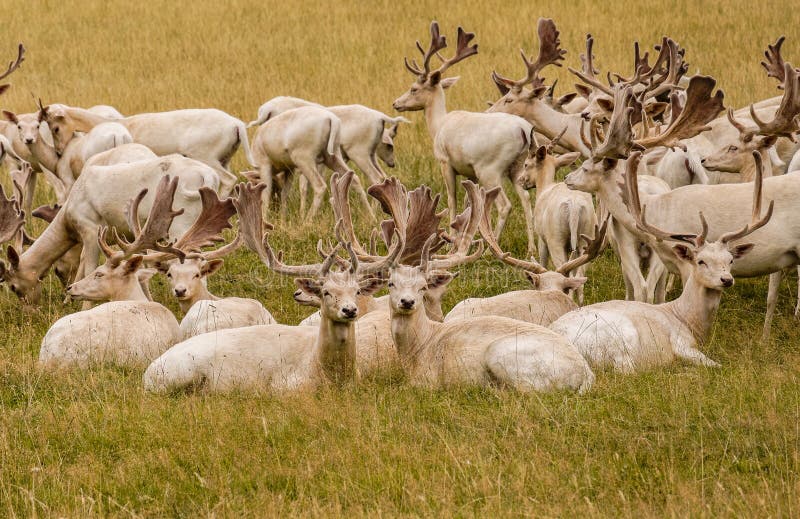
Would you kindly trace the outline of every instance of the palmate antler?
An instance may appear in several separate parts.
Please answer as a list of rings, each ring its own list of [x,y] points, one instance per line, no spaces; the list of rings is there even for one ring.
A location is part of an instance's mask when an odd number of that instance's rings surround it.
[[[108,230],[105,226],[98,231],[98,238],[102,250],[113,266],[134,255],[149,250],[153,250],[180,258],[185,256],[184,252],[169,244],[164,244],[160,241],[167,237],[169,229],[175,217],[183,214],[184,209],[173,211],[172,206],[178,182],[178,177],[172,178],[166,174],[158,184],[148,217],[143,228],[139,223],[138,212],[140,203],[148,193],[148,189],[144,189],[129,202],[126,212],[127,223],[134,236],[133,242],[128,242],[114,229],[115,239],[122,251],[114,251],[107,242],[106,237]]]
[[[418,40],[416,46],[423,56],[423,64],[421,68],[415,60],[404,59],[405,66],[411,73],[417,76],[420,82],[426,81],[428,77],[434,74],[442,75],[449,67],[465,59],[470,56],[477,54],[478,50],[478,45],[470,45],[476,34],[466,32],[459,26],[457,32],[457,47],[454,56],[448,59],[443,58],[437,53],[447,47],[446,38],[440,35],[439,24],[435,20],[430,25],[431,41],[427,51],[423,50],[422,46]],[[430,69],[430,61],[434,55],[440,56],[442,63],[439,68],[432,72]]]
[[[481,220],[486,212],[480,189],[475,183],[467,180],[461,182],[466,192],[465,210],[456,217],[450,226],[454,231],[453,235],[448,237],[451,244],[450,249],[444,254],[435,256],[429,260],[429,268],[445,270],[477,260],[483,253],[483,243],[479,241],[473,253],[469,252],[472,246],[475,235],[479,229]]]
[[[543,79],[538,75],[544,68],[550,65],[560,67],[567,51],[560,48],[559,32],[552,19],[539,18],[537,25],[537,30],[539,41],[539,52],[536,61],[532,61],[533,57],[527,58],[523,49],[519,50],[526,69],[526,76],[518,80],[511,80],[492,71],[492,77],[496,84],[508,87],[520,88],[530,83],[534,88],[543,85]]]

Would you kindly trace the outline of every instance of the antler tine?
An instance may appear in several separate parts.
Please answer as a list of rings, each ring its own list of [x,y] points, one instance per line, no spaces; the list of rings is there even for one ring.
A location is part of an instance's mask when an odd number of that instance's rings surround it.
[[[396,263],[401,253],[405,247],[405,237],[395,229],[395,235],[397,238],[390,248],[386,256],[369,263],[360,263],[357,272],[361,276],[378,273],[386,270]]]
[[[560,62],[564,60],[564,57],[567,51],[560,48],[559,32],[553,20],[551,19],[539,18],[537,25],[537,31],[539,42],[539,53],[535,62],[531,62],[526,56],[524,50],[520,49],[521,57],[526,68],[526,74],[521,80],[511,80],[493,73],[495,80],[499,79],[507,85],[519,88],[527,84],[543,84],[543,80],[537,74],[548,65],[563,66]]]
[[[566,276],[572,271],[594,260],[602,249],[610,216],[603,221],[601,226],[595,225],[594,236],[590,237],[582,234],[581,237],[587,242],[587,246],[581,255],[564,263],[556,271]]]
[[[185,257],[185,253],[171,245],[164,245],[158,242],[166,237],[174,218],[184,213],[184,209],[172,210],[172,205],[178,182],[178,177],[171,178],[169,175],[165,175],[158,184],[157,191],[152,203],[151,208],[144,227],[140,227],[138,220],[138,208],[148,190],[143,190],[129,203],[127,217],[129,225],[134,235],[134,241],[129,243],[119,237],[119,234],[115,234],[126,258],[149,249],[173,255],[181,258]]]
[[[0,82],[7,77],[17,69],[21,65],[24,60],[24,55],[26,50],[23,44],[19,42],[18,49],[18,55],[16,60],[9,62],[9,65],[7,69],[4,73],[0,74]]]
[[[204,247],[212,246],[224,240],[221,234],[223,230],[231,228],[230,218],[237,213],[232,198],[220,199],[215,191],[205,186],[199,189],[202,206],[201,213],[186,233],[175,243],[176,247],[187,252],[197,251]]]
[[[787,137],[794,141],[794,132],[800,131],[800,125],[796,117],[800,114],[800,76],[798,72],[790,63],[786,62],[784,65],[784,93],[779,107],[774,116],[773,120],[767,123],[763,122],[756,115],[753,105],[750,106],[750,113],[752,118],[759,128],[759,134],[764,135],[771,135]]]
[[[735,118],[734,112],[733,108],[729,107],[726,113],[729,123],[733,126],[738,130],[740,134],[745,135],[749,133],[751,134],[755,132],[749,130],[741,123]]]
[[[267,235],[265,233],[262,243],[262,249],[264,252],[262,259],[266,266],[276,273],[293,277],[316,277],[326,275],[330,268],[336,260],[338,251],[341,247],[341,243],[337,243],[322,263],[299,265],[288,265],[282,262],[283,251],[281,251],[276,255],[269,244]]]
[[[652,225],[646,221],[646,205],[641,205],[638,187],[638,177],[637,170],[642,154],[638,151],[631,154],[626,165],[625,181],[627,189],[627,201],[628,209],[635,221],[637,228],[643,232],[651,236],[657,241],[661,241],[665,240],[686,242],[694,246],[697,236],[693,234],[678,234],[670,233]]]
[[[767,72],[766,76],[776,78],[780,83],[779,89],[785,82],[785,71],[784,67],[785,63],[781,55],[781,48],[785,40],[785,36],[783,35],[779,37],[774,45],[768,45],[767,49],[764,53],[766,61],[762,61],[761,64]]]
[[[439,193],[433,196],[430,188],[423,185],[411,191],[408,195],[409,216],[405,236],[405,248],[399,260],[401,264],[410,265],[417,265],[420,260],[421,249],[428,237],[433,236],[439,237],[441,233],[440,226],[443,214],[437,214],[436,210],[441,196]],[[443,246],[444,240],[438,239],[431,246],[431,252],[435,252]]]
[[[353,179],[354,172],[350,170],[343,174],[337,172],[332,175],[330,182],[331,195],[330,200],[337,222],[341,220],[342,231],[345,240],[351,243],[354,249],[361,259],[365,260],[371,257],[367,250],[363,248],[355,234],[348,197],[350,186]]]
[[[239,215],[239,234],[247,247],[258,255],[262,261],[269,266],[267,253],[265,246],[267,231],[273,229],[272,225],[264,221],[262,217],[262,192],[267,186],[263,183],[255,184],[251,182],[237,184],[233,203]]]
[[[382,183],[373,185],[368,188],[368,193],[373,197],[380,202],[382,210],[391,217],[395,227],[401,234],[405,235],[410,217],[408,205],[408,195],[405,186],[395,177],[390,177],[385,179]]]
[[[767,211],[763,217],[760,216],[763,198],[763,165],[761,156],[758,151],[754,151],[753,154],[756,166],[756,172],[755,176],[751,218],[751,222],[738,231],[727,233],[721,236],[718,240],[724,243],[740,239],[748,235],[767,224],[772,216],[774,208],[774,200],[770,201]]]
[[[208,261],[222,258],[234,252],[242,245],[243,241],[241,236],[238,232],[233,240],[229,243],[217,249],[203,252],[199,255],[205,260]]]
[[[502,251],[493,233],[489,219],[490,211],[485,209],[491,207],[502,188],[499,186],[491,190],[487,191],[482,187],[480,190],[482,200],[481,203],[484,208],[479,223],[479,231],[481,236],[489,249],[496,258],[510,266],[537,273],[543,273],[548,270],[532,258],[529,262],[512,257],[510,253]]]
[[[25,221],[25,215],[20,209],[20,205],[17,199],[13,198],[8,199],[1,185],[0,188],[0,244],[10,241],[16,236],[24,225]]]
[[[582,72],[575,69],[571,67],[568,67],[569,72],[570,72],[576,76],[582,81],[587,84],[595,88],[608,95],[613,96],[614,94],[614,90],[600,81],[594,78],[590,77],[586,75]]]
[[[593,49],[594,39],[591,34],[587,34],[586,39],[586,53],[578,56],[581,62],[582,73],[588,77],[595,78],[599,71],[594,68],[593,63],[594,56],[593,55]]]
[[[470,45],[470,43],[475,37],[475,33],[466,32],[460,25],[457,30],[457,46],[456,51],[453,57],[448,59],[442,59],[442,63],[436,72],[443,74],[451,66],[469,57],[478,53],[478,44]],[[436,50],[438,51],[446,47],[446,45]],[[441,41],[445,41],[443,37]]]
[[[478,231],[484,210],[484,206],[481,194],[477,185],[468,180],[462,182],[466,192],[467,203],[465,209],[452,225],[456,232],[451,249],[446,255],[438,256],[431,260],[432,268],[447,269],[476,260],[483,254],[483,248],[480,242],[474,254],[468,254],[475,235]]]
[[[614,107],[606,136],[602,144],[597,149],[593,148],[594,156],[616,159],[626,159],[630,153],[631,149],[635,147],[631,118],[633,113],[641,110],[641,106],[633,95],[633,90],[630,85],[616,90],[614,97]]]
[[[678,88],[678,81],[683,72],[685,72],[683,60],[678,44],[673,40],[665,37],[662,46],[662,51],[659,56],[665,55],[668,60],[667,69],[665,73],[657,80],[653,80],[655,74],[659,72],[659,67],[660,63],[657,61],[653,68],[642,76],[644,80],[649,80],[651,83],[646,94],[645,99],[653,98],[671,90]],[[666,53],[663,52],[666,47]]]
[[[717,90],[715,94],[711,95],[716,85],[716,80],[709,76],[698,76],[691,77],[686,93],[687,98],[683,109],[677,118],[673,119],[665,130],[657,135],[637,140],[635,143],[645,148],[651,148],[660,146],[671,147],[679,146],[679,141],[690,138],[710,129],[709,122],[718,116],[720,112],[724,110],[724,94],[722,90]]]
[[[404,62],[407,69],[413,74],[417,75],[421,81],[425,81],[430,73],[430,59],[441,50],[447,47],[446,38],[440,35],[439,26],[438,21],[432,21],[430,26],[431,42],[427,51],[423,51],[422,46],[417,40],[415,43],[417,48],[423,55],[423,66],[421,69],[414,59],[409,63],[408,59],[404,57]]]
[[[108,262],[113,266],[118,265],[124,258],[124,252],[113,249],[107,242],[107,236],[109,232],[108,227],[104,226],[98,229],[98,243],[104,256],[106,256]]]
[[[561,132],[554,137],[554,138],[550,140],[549,144],[547,146],[548,152],[552,150],[558,144],[560,140],[566,132],[569,126],[565,125]],[[533,131],[532,129],[531,137],[533,142],[535,142],[535,138],[533,136]]]

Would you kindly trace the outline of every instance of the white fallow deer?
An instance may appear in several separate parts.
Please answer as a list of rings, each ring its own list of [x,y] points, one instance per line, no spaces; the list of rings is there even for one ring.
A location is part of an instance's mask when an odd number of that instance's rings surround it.
[[[390,167],[394,167],[393,146],[393,139],[401,122],[410,123],[405,117],[391,117],[381,112],[362,105],[340,105],[325,107],[316,103],[298,98],[286,96],[279,96],[264,103],[258,110],[258,117],[246,125],[249,127],[261,125],[273,117],[288,110],[305,106],[313,106],[327,109],[339,118],[341,122],[340,143],[343,157],[345,161],[351,160],[368,178],[370,185],[381,182],[387,176],[377,161],[378,157]]]
[[[12,247],[7,250],[8,265],[0,261],[0,278],[24,301],[33,304],[38,301],[41,287],[40,281],[55,261],[76,245],[82,244],[83,250],[76,278],[80,279],[97,267],[100,251],[96,236],[102,226],[114,227],[122,234],[127,234],[129,229],[125,211],[125,204],[146,187],[152,193],[165,173],[171,173],[180,180],[175,203],[186,211],[174,219],[168,239],[177,239],[189,229],[201,211],[200,187],[206,187],[217,190],[219,186],[219,177],[215,171],[204,163],[180,156],[157,157],[131,162],[124,162],[127,152],[139,158],[143,152],[152,153],[139,144],[127,144],[97,155],[90,160],[90,167],[86,167],[74,186],[64,205],[52,222],[30,248],[21,253]],[[142,213],[149,210],[153,196],[148,196],[141,205]],[[107,154],[123,162],[103,166]]]
[[[500,386],[522,391],[576,390],[583,393],[590,388],[594,380],[594,374],[578,351],[564,338],[543,327],[530,323],[498,316],[479,316],[439,323],[428,319],[423,307],[424,293],[439,282],[439,277],[431,278],[428,266],[428,248],[433,236],[423,250],[421,265],[415,266],[396,266],[390,270],[389,285],[392,333],[404,371],[413,385],[434,388],[457,385]]]
[[[445,318],[445,322],[481,316],[500,316],[519,320],[543,326],[547,326],[564,314],[578,308],[570,294],[583,286],[587,280],[587,277],[570,276],[571,272],[592,261],[602,249],[608,222],[607,219],[600,228],[594,227],[592,231],[594,238],[583,234],[581,238],[587,241],[587,246],[581,255],[566,262],[554,271],[549,271],[533,258],[528,261],[518,259],[504,252],[491,234],[488,220],[485,213],[480,225],[480,232],[490,251],[500,260],[510,266],[524,270],[526,276],[533,286],[527,290],[510,291],[496,296],[468,298],[455,305]],[[488,207],[496,192],[482,192],[484,207]]]
[[[65,316],[52,325],[42,341],[39,357],[39,363],[48,369],[76,367],[84,368],[90,365],[108,363],[119,366],[144,367],[179,340],[180,334],[177,320],[167,308],[151,300],[147,284],[154,271],[140,269],[145,258],[141,254],[150,249],[181,255],[183,253],[159,242],[167,235],[173,219],[182,213],[171,208],[178,183],[178,179],[164,176],[157,186],[157,192],[144,227],[138,225],[138,205],[147,193],[145,189],[129,204],[128,217],[137,223],[133,226],[135,238],[132,243],[124,243],[122,251],[112,251],[105,242],[105,228],[97,234],[108,260],[81,280],[69,286],[68,293],[72,298],[87,301],[110,301],[94,308]]]
[[[580,152],[572,152],[557,156],[553,155],[553,150],[560,136],[539,147],[533,134],[525,167],[526,188],[536,186],[536,193],[534,211],[534,224],[538,237],[538,248],[540,261],[546,267],[550,258],[555,267],[559,268],[569,260],[572,255],[579,252],[580,235],[591,235],[598,223],[591,194],[571,191],[564,183],[555,181],[556,171],[573,163],[580,156]],[[583,304],[583,291],[582,286],[576,289],[579,304]],[[584,266],[572,270],[576,276],[584,277]]]
[[[431,23],[431,42],[426,52],[417,41],[417,47],[423,54],[422,68],[414,61],[405,60],[406,68],[417,78],[410,89],[392,103],[396,111],[424,111],[429,133],[433,142],[434,156],[440,164],[446,186],[449,215],[452,223],[457,213],[456,180],[458,175],[474,180],[488,189],[502,185],[504,179],[510,180],[521,202],[529,241],[528,247],[532,250],[535,240],[532,222],[532,209],[529,194],[522,186],[519,178],[527,149],[532,126],[522,118],[509,114],[460,111],[447,111],[445,103],[445,90],[453,85],[459,77],[443,78],[449,67],[477,53],[479,47],[470,44],[475,35],[458,28],[457,48],[454,56],[444,61],[438,69],[431,70],[431,59],[448,46],[445,38],[440,36],[438,22]],[[505,193],[501,192],[496,201],[498,216],[495,232],[499,237],[513,206]]]
[[[318,166],[323,164],[332,170],[341,173],[349,171],[341,152],[341,120],[325,108],[313,106],[304,106],[283,112],[271,118],[259,127],[253,140],[253,156],[260,175],[260,180],[267,185],[264,195],[265,211],[269,210],[275,176],[284,172],[286,179],[281,194],[281,216],[285,219],[288,207],[288,195],[290,183],[290,176],[296,169],[312,186],[313,196],[311,205],[307,212],[302,197],[300,210],[303,218],[307,221],[311,221],[318,211],[324,198],[326,190],[326,184]],[[371,215],[371,208],[365,192],[356,176],[356,186],[363,203]]]
[[[659,135],[635,139],[625,114],[632,108],[623,102],[620,111],[616,107],[605,142],[595,153],[597,157],[610,157],[597,162],[587,161],[577,170],[569,174],[565,181],[571,188],[594,192],[617,221],[634,233],[638,231],[625,205],[617,183],[620,177],[616,157],[625,158],[633,147],[649,149],[658,146],[677,146],[681,140],[702,131],[706,123],[722,111],[722,94],[711,95],[716,83],[711,77],[693,76],[687,89],[687,107]],[[800,176],[783,175],[764,179],[764,197],[775,202],[775,215],[771,222],[752,236],[756,251],[734,264],[732,272],[735,276],[752,277],[771,274],[763,338],[768,337],[783,269],[797,265],[800,260],[800,229],[795,223],[795,205],[800,193]],[[653,225],[687,233],[696,230],[696,220],[690,216],[702,210],[710,224],[708,239],[715,240],[721,235],[747,223],[744,210],[751,201],[752,183],[684,186],[661,195],[642,197]],[[797,71],[786,63],[787,82],[784,96],[787,101],[776,113],[772,121],[761,127],[762,134],[778,135],[797,129],[795,118],[800,112],[800,84]],[[673,255],[660,254],[663,261],[673,272],[680,273]]]
[[[609,367],[626,374],[668,364],[678,358],[695,364],[713,367],[719,365],[701,352],[699,348],[707,339],[721,299],[723,289],[734,284],[732,265],[759,246],[753,243],[733,244],[767,224],[773,215],[773,201],[763,218],[761,214],[761,189],[760,180],[747,188],[755,190],[751,221],[740,230],[722,234],[714,241],[709,241],[709,227],[702,210],[699,214],[702,231],[699,235],[666,232],[647,222],[645,217],[646,205],[640,209],[635,170],[640,155],[637,151],[628,161],[628,198],[633,220],[641,232],[650,237],[651,246],[661,253],[671,252],[684,280],[683,292],[676,300],[658,305],[627,301],[609,301],[586,306],[564,315],[549,327],[564,336],[574,344],[594,367]]]
[[[271,250],[262,234],[261,188],[246,183],[241,188],[236,204],[240,217],[240,231],[248,247],[255,251],[268,267],[283,274],[299,277],[297,286],[322,300],[322,317],[319,328],[273,324],[223,330],[197,336],[176,345],[151,364],[144,376],[144,386],[147,391],[160,392],[202,386],[210,391],[269,389],[276,391],[293,391],[316,387],[328,381],[344,384],[357,378],[356,342],[354,321],[358,316],[357,294],[376,290],[384,283],[373,278],[361,279],[368,271],[377,272],[385,268],[384,264],[378,263],[359,269],[359,261],[349,245],[344,244],[350,255],[350,264],[346,270],[333,271],[339,246],[321,264],[296,266],[285,265]],[[392,261],[403,244],[398,243],[394,253],[385,258],[387,262]]]
[[[46,111],[46,120],[53,134],[55,148],[61,154],[77,132],[87,132],[96,125],[107,122],[116,122],[127,128],[135,142],[147,146],[160,156],[179,154],[207,164],[216,172],[220,179],[220,193],[224,196],[230,194],[238,178],[227,169],[230,161],[240,144],[250,165],[255,165],[251,155],[245,124],[240,120],[218,109],[187,109],[164,112],[137,114],[119,119],[100,116],[88,110],[62,105],[50,105]]]
[[[209,291],[207,285],[207,278],[219,270],[223,264],[223,257],[233,252],[239,247],[241,240],[238,234],[232,242],[216,250],[199,252],[194,250],[221,240],[221,236],[207,236],[203,229],[208,227],[210,218],[214,233],[230,226],[227,220],[236,213],[232,198],[221,202],[213,191],[202,189],[200,193],[203,200],[203,219],[198,219],[190,230],[173,245],[187,254],[184,258],[158,262],[157,267],[168,279],[170,290],[177,300],[184,316],[180,324],[182,341],[193,336],[222,329],[268,324],[275,324],[275,320],[259,301],[247,298],[231,297],[220,298]],[[204,242],[198,241],[198,234]]]

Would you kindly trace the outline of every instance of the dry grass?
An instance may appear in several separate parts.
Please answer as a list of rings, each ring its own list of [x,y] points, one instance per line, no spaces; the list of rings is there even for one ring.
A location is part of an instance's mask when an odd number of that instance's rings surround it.
[[[503,391],[464,389],[432,392],[410,389],[396,373],[357,386],[280,399],[267,395],[153,397],[140,391],[140,373],[111,369],[55,375],[40,372],[35,365],[40,339],[53,320],[77,307],[62,305],[60,287],[50,278],[39,311],[22,313],[13,295],[0,294],[0,514],[7,516],[114,516],[423,515],[795,516],[799,515],[800,334],[792,317],[793,288],[785,283],[772,342],[757,344],[767,284],[744,279],[726,294],[707,352],[725,366],[717,371],[679,365],[633,378],[603,372],[589,395],[519,395]],[[633,38],[649,44],[668,33],[688,48],[687,60],[695,67],[718,78],[730,104],[738,106],[776,93],[757,65],[764,45],[786,32],[785,56],[800,61],[796,14],[789,3],[718,2],[534,2],[493,6],[473,0],[457,2],[202,2],[30,1],[23,5],[6,2],[0,49],[8,56],[20,39],[30,48],[27,62],[13,78],[14,88],[2,98],[4,109],[33,111],[32,93],[46,101],[79,105],[112,104],[125,113],[192,107],[216,107],[249,121],[261,102],[276,95],[295,95],[327,103],[359,102],[386,111],[411,81],[401,62],[435,17],[449,36],[458,23],[477,33],[482,53],[455,68],[462,79],[447,99],[451,107],[479,110],[497,95],[487,73],[494,68],[510,76],[521,75],[517,47],[531,48],[536,17],[554,16],[574,67],[586,32],[595,34],[598,66],[628,72]],[[250,254],[241,252],[212,283],[216,292],[259,297],[281,321],[296,322],[307,312],[292,303],[289,283],[266,272]],[[440,186],[422,117],[412,116],[418,124],[400,130],[397,174],[409,183]],[[520,275],[484,260],[463,272],[447,299],[447,306],[468,295],[486,295],[525,285]],[[329,232],[329,214],[318,224],[284,226],[274,238],[291,259],[312,257],[312,243]],[[623,295],[618,263],[608,255],[591,267],[590,302]],[[522,221],[516,213],[503,244],[519,252],[525,247]],[[560,86],[572,83],[565,70],[559,70]],[[156,294],[165,301],[164,283],[159,280]]]

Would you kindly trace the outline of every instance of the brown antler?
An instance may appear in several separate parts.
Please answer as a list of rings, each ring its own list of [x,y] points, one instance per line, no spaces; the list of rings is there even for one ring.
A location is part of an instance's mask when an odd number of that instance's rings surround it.
[[[604,241],[610,216],[603,221],[601,226],[595,225],[593,238],[583,234],[580,236],[588,244],[581,255],[562,264],[556,271],[567,277],[570,272],[594,260],[601,251]]]
[[[592,147],[593,155],[600,157],[615,159],[622,159],[627,158],[633,148],[639,148],[634,141],[632,117],[634,113],[641,110],[641,105],[633,95],[632,87],[628,86],[616,90],[614,97],[614,108],[605,139],[599,147]],[[590,126],[590,136],[594,135]]]
[[[169,175],[165,175],[158,184],[151,208],[144,227],[140,226],[138,215],[139,206],[141,202],[148,193],[148,189],[144,189],[129,202],[126,212],[126,216],[129,227],[134,236],[134,242],[127,242],[115,229],[114,236],[122,251],[113,255],[109,260],[119,262],[137,253],[149,250],[153,250],[183,258],[185,253],[171,245],[165,245],[158,242],[168,236],[169,229],[175,217],[183,214],[184,209],[172,211],[172,205],[178,182],[178,177],[171,178]],[[105,231],[101,231],[101,237],[105,236]]]
[[[763,217],[760,216],[762,206],[763,190],[763,165],[761,156],[758,151],[754,151],[753,154],[756,166],[756,172],[755,176],[751,218],[751,222],[738,231],[723,234],[719,239],[722,243],[726,243],[743,238],[751,233],[767,224],[772,216],[774,208],[774,200],[770,201],[767,211]]]
[[[18,55],[16,60],[9,62],[9,65],[7,69],[4,73],[0,74],[0,82],[7,77],[17,69],[18,69],[24,60],[25,48],[21,42],[18,46]],[[5,89],[7,85],[3,85],[1,88]]]
[[[432,21],[430,26],[431,42],[427,51],[423,51],[422,47],[419,41],[416,42],[416,47],[423,55],[423,68],[420,68],[416,61],[412,59],[410,64],[407,58],[404,58],[404,62],[407,69],[413,74],[418,75],[421,82],[425,81],[430,73],[430,59],[441,50],[447,47],[446,38],[440,35],[439,25],[437,21]]]
[[[330,189],[331,193],[330,202],[337,222],[340,222],[341,232],[343,236],[342,240],[350,243],[356,253],[359,257],[361,261],[372,261],[378,258],[368,252],[360,243],[355,233],[351,215],[351,210],[348,199],[348,195],[351,183],[354,175],[353,171],[348,171],[344,174],[336,172],[332,175],[330,182]]]
[[[519,50],[526,69],[526,76],[522,79],[515,81],[501,76],[494,71],[491,75],[496,82],[502,82],[508,86],[520,88],[527,84],[531,84],[535,87],[543,85],[543,80],[538,76],[539,72],[549,65],[560,66],[567,51],[560,48],[559,32],[553,20],[548,18],[539,18],[537,26],[537,30],[539,41],[539,53],[535,62],[531,61],[533,57],[527,58],[523,49]]]
[[[767,72],[767,76],[775,78],[780,82],[779,88],[782,88],[785,82],[785,63],[781,55],[781,48],[785,40],[785,36],[783,35],[779,37],[774,45],[768,45],[767,49],[764,53],[766,61],[762,61],[761,64]]]
[[[25,222],[25,213],[21,211],[19,203],[15,197],[8,199],[1,185],[0,188],[0,244],[11,241],[17,237]]]
[[[651,236],[658,241],[668,240],[673,241],[681,241],[696,246],[697,235],[693,234],[677,234],[668,232],[650,224],[646,220],[646,205],[642,206],[640,200],[638,186],[638,176],[637,171],[641,156],[641,152],[633,152],[627,161],[626,168],[625,181],[627,189],[627,195],[626,200],[628,209],[636,223],[636,227],[643,232]],[[703,218],[701,213],[700,217]]]
[[[784,64],[784,93],[779,107],[772,121],[765,123],[758,118],[751,103],[750,110],[751,117],[758,127],[760,135],[769,135],[789,137],[794,142],[794,132],[800,131],[800,122],[797,117],[800,116],[800,73],[788,62]]]
[[[483,246],[480,241],[474,252],[470,255],[469,251],[473,243],[473,238],[478,231],[484,211],[483,198],[477,185],[470,181],[466,180],[461,183],[466,192],[465,210],[452,222],[451,226],[455,232],[451,240],[451,248],[446,254],[437,256],[429,261],[430,268],[446,270],[467,263],[477,260],[483,253]]]
[[[177,240],[174,246],[186,252],[195,252],[203,248],[212,246],[225,240],[220,233],[226,229],[232,228],[230,218],[236,214],[236,209],[232,198],[220,200],[215,191],[203,186],[199,191],[201,197],[202,209],[200,214],[193,224],[181,238]]]

